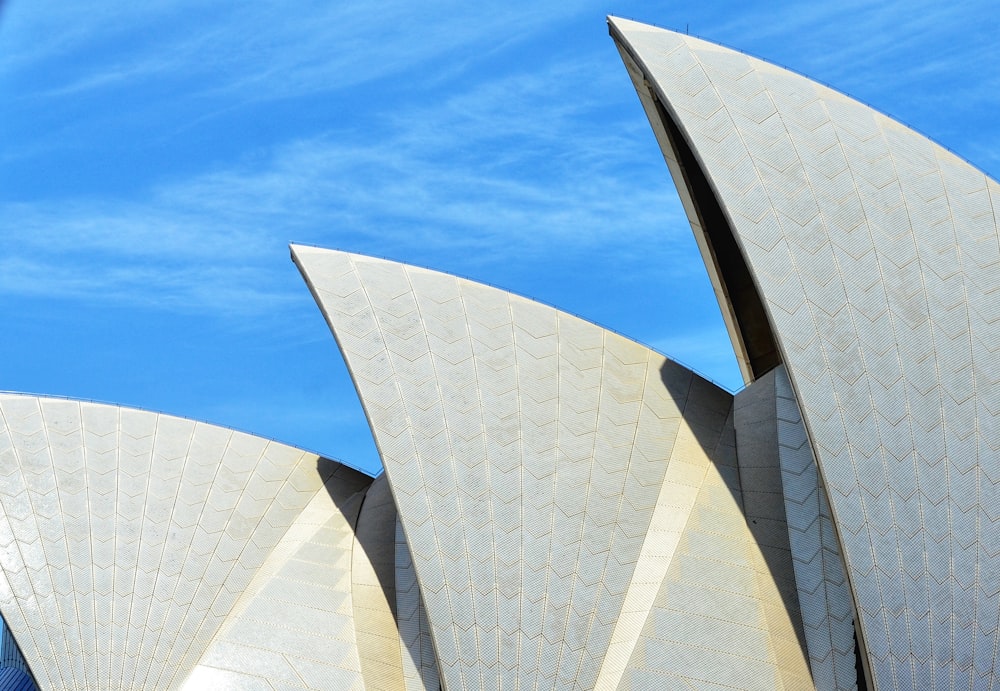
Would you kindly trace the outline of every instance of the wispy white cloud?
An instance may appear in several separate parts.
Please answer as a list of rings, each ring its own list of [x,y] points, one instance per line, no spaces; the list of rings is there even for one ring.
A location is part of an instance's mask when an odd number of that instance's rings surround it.
[[[247,310],[264,310],[287,299],[288,286],[275,272],[291,239],[401,257],[433,257],[444,269],[449,256],[476,257],[484,263],[584,249],[598,250],[626,261],[651,251],[669,255],[672,237],[689,245],[687,226],[644,120],[635,105],[625,115],[607,111],[606,95],[623,85],[621,70],[610,54],[549,58],[453,85],[441,101],[400,101],[397,108],[376,113],[364,131],[344,129],[305,133],[183,177],[151,182],[138,195],[62,198],[0,205],[0,227],[5,229],[7,264],[0,290],[134,300],[172,308],[219,309],[233,297]],[[571,11],[552,4],[477,11],[475,19],[457,2],[418,7],[398,1],[377,14],[357,2],[289,9],[275,4],[255,4],[234,15],[220,5],[158,3],[139,9],[111,2],[96,5],[92,14],[58,4],[43,12],[8,13],[31,27],[1,27],[25,45],[0,56],[0,71],[19,70],[161,25],[151,38],[80,72],[77,81],[48,86],[50,96],[175,75],[204,75],[199,89],[230,93],[224,103],[335,88],[482,46],[490,51],[502,36],[541,30],[552,18]],[[749,8],[738,18],[709,28],[715,34],[800,54],[814,69],[857,72],[861,64],[911,50],[942,18],[941,10],[902,12],[898,3],[889,8],[856,1],[845,6]],[[902,66],[901,81],[955,68],[951,53],[938,53],[933,60]],[[891,21],[903,21],[902,39],[890,43],[879,38]],[[187,13],[199,17],[197,32],[182,31],[176,19]],[[844,37],[842,16],[853,11],[858,36]],[[672,272],[701,271],[700,265],[663,262]]]
[[[28,73],[44,76],[33,91],[35,97],[59,97],[154,80],[188,80],[202,96],[252,100],[282,98],[351,86],[378,77],[408,70],[419,70],[425,63],[460,51],[466,55],[487,54],[500,44],[525,37],[583,9],[554,3],[511,3],[482,7],[447,0],[431,3],[413,3],[396,0],[380,3],[376,10],[367,2],[306,3],[255,2],[237,8],[222,2],[157,2],[130,4],[107,0],[80,6],[63,3],[14,3],[0,29],[7,49],[0,54],[0,74]]]
[[[891,0],[875,3],[868,0],[807,4],[791,1],[746,7],[710,28],[716,38],[826,82],[893,114],[905,118],[909,113],[891,112],[911,102],[918,106],[946,96],[953,104],[960,103],[971,109],[985,99],[995,104],[1000,71],[981,68],[1000,60],[993,38],[999,25],[990,5],[982,0],[942,3],[932,0]]]
[[[291,141],[248,157],[243,161],[153,186],[136,198],[78,198],[0,205],[0,227],[6,227],[8,261],[0,291],[142,301],[167,308],[222,309],[234,298],[245,310],[266,310],[287,299],[287,284],[274,272],[285,263],[285,243],[296,240],[396,255],[475,255],[487,262],[597,248],[612,255],[644,254],[651,245],[668,248],[673,234],[687,241],[687,229],[648,132],[638,128],[640,113],[615,127],[593,124],[593,113],[605,107],[602,97],[609,70],[587,62],[558,61],[540,69],[474,84],[441,104],[411,106],[373,122],[371,136],[332,132]],[[643,170],[632,170],[643,146],[652,154]],[[553,84],[574,97],[551,99]],[[660,179],[661,185],[634,184],[635,179]]]
[[[142,3],[123,3],[112,0],[96,0],[87,4],[63,3],[56,0],[33,0],[29,2],[8,0],[4,5],[0,21],[0,33],[5,49],[0,56],[0,73],[8,74],[45,61],[74,53],[82,48],[128,32],[138,26],[152,23],[169,11],[183,8],[181,3],[168,0],[152,0]]]
[[[244,317],[274,311],[301,301],[302,296],[291,291],[278,289],[272,280],[261,282],[261,274],[242,267],[224,264],[212,265],[197,263],[176,267],[132,261],[126,263],[113,259],[99,259],[82,262],[59,260],[46,256],[33,259],[18,256],[0,259],[0,293],[11,295],[57,297],[112,304],[130,304],[141,303],[145,306],[184,311],[207,310]]]

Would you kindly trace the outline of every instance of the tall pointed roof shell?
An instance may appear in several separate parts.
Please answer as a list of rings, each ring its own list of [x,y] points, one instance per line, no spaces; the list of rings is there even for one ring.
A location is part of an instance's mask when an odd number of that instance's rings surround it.
[[[705,41],[613,17],[608,21],[679,189],[720,298],[748,381],[785,361],[835,514],[872,674],[878,689],[976,685],[995,671],[1000,590],[1000,477],[995,460],[1000,436],[1000,310],[994,294],[1000,263],[995,210],[1000,202],[1000,186],[968,163],[890,118],[807,78]]]
[[[393,493],[423,598],[444,688],[643,688],[652,679],[677,684],[685,674],[710,683],[741,676],[745,688],[801,688],[808,672],[791,615],[768,616],[785,608],[772,565],[764,560],[743,515],[733,435],[732,395],[645,347],[558,310],[491,287],[425,269],[342,252],[293,245],[292,254],[336,336],[367,413]],[[702,636],[678,641],[678,617]],[[691,565],[706,556],[717,579]],[[742,648],[735,653],[727,642],[738,640]],[[655,651],[671,649],[662,660]]]

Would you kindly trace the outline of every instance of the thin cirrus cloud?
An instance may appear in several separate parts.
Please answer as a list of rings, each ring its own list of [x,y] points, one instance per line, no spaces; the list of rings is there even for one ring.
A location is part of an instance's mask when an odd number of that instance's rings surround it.
[[[135,198],[75,198],[0,205],[5,224],[18,229],[7,248],[12,276],[32,279],[0,281],[0,291],[126,300],[187,309],[222,309],[222,296],[242,290],[251,297],[240,302],[244,310],[265,309],[286,299],[287,284],[273,275],[290,239],[349,246],[356,250],[403,254],[415,247],[440,254],[439,266],[447,266],[448,253],[503,254],[515,243],[521,256],[544,253],[553,245],[572,240],[574,247],[623,254],[648,239],[671,233],[686,242],[686,227],[655,157],[646,174],[661,179],[661,186],[635,185],[634,156],[652,137],[626,120],[612,135],[603,125],[583,126],[605,105],[598,97],[607,71],[586,62],[557,61],[538,71],[481,81],[437,107],[417,103],[370,123],[374,133],[334,132],[286,142],[239,162],[150,187]],[[553,82],[577,91],[582,98],[554,101],[548,96]],[[238,262],[245,272],[208,271],[221,255]],[[622,203],[633,210],[627,228],[619,223]],[[132,281],[134,265],[142,266],[142,280]]]
[[[17,296],[70,298],[75,301],[96,302],[119,305],[137,305],[183,311],[198,309],[245,317],[269,312],[301,302],[301,294],[259,285],[260,274],[247,268],[188,264],[171,268],[160,263],[150,264],[134,261],[127,264],[111,265],[97,261],[78,262],[56,261],[46,258],[7,257],[0,260],[0,293]]]
[[[985,124],[976,114],[994,111],[1000,84],[1000,59],[994,38],[1000,25],[990,5],[982,0],[942,3],[932,0],[896,0],[874,3],[864,0],[850,0],[846,2],[749,6],[730,16],[713,31],[713,38],[794,69],[872,105],[896,119],[910,124],[938,141],[954,146]],[[996,157],[974,161],[990,170]],[[941,107],[951,112],[953,117],[941,118]]]
[[[198,415],[334,452],[342,443],[278,428],[294,417],[277,414],[296,400],[299,377],[313,387],[334,348],[286,251],[290,241],[337,247],[452,271],[551,302],[655,345],[731,386],[740,381],[705,270],[652,133],[603,23],[604,8],[593,3],[317,2],[243,4],[186,0],[65,2],[9,0],[0,14],[0,303],[9,323],[37,322],[36,332],[6,333],[7,384],[34,388],[47,367],[38,352],[50,348],[49,362],[88,364],[61,372],[57,390]],[[699,34],[792,67],[853,94],[916,126],[993,172],[997,171],[997,15],[985,2],[845,2],[838,5],[781,0],[773,3],[681,2],[659,9],[626,1],[614,12]],[[151,364],[144,384],[127,377],[100,379],[105,342],[81,326],[67,340],[48,337],[69,313],[79,326],[112,316],[140,324],[153,336],[125,354]],[[212,396],[198,395],[168,368],[215,363],[194,379],[212,382]],[[303,393],[303,401],[325,400],[328,415],[340,399],[322,388]],[[162,345],[160,324],[170,324],[184,348]],[[230,380],[217,373],[242,361],[253,360]]]
[[[657,193],[630,187],[608,172],[602,175],[580,172],[550,181],[545,186],[497,173],[463,170],[413,154],[402,160],[393,141],[358,148],[323,139],[298,142],[281,149],[265,169],[228,169],[166,186],[137,201],[119,204],[101,200],[9,205],[2,209],[4,223],[19,229],[5,248],[8,258],[22,263],[8,266],[7,280],[0,281],[0,291],[122,299],[124,285],[129,300],[210,309],[226,307],[218,295],[253,286],[263,309],[275,299],[261,283],[262,274],[206,272],[222,255],[244,267],[272,270],[275,256],[283,260],[288,239],[300,238],[402,252],[415,246],[442,254],[475,250],[487,257],[516,243],[522,256],[545,251],[550,244],[571,239],[576,246],[603,247],[609,253],[628,251],[621,238],[648,239],[680,225]],[[614,221],[623,200],[638,209],[628,229],[616,228]],[[129,282],[135,274],[124,269],[137,264],[145,266],[141,281]],[[178,273],[178,263],[196,268]],[[211,291],[204,288],[208,280],[217,283]]]
[[[274,2],[252,3],[235,10],[227,3],[155,2],[132,5],[108,0],[83,6],[61,3],[33,4],[31,12],[15,7],[5,25],[0,25],[8,47],[0,57],[0,74],[22,73],[41,65],[60,65],[30,93],[35,96],[54,97],[160,79],[193,82],[193,93],[210,93],[231,98],[240,94],[252,99],[285,98],[315,91],[342,88],[399,71],[416,70],[425,62],[476,46],[491,46],[517,37],[521,40],[559,18],[578,14],[583,8],[568,9],[555,4],[514,3],[475,11],[464,3],[447,2],[428,5],[402,2],[381,3],[377,12],[364,2],[286,4]]]

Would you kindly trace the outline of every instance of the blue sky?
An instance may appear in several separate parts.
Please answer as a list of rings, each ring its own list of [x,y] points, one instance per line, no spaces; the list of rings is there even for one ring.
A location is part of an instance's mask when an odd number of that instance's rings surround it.
[[[6,0],[0,12],[0,389],[73,396],[153,409],[223,424],[304,447],[374,471],[379,459],[336,345],[288,255],[288,242],[315,244],[401,260],[474,278],[547,302],[645,342],[732,389],[741,384],[731,349],[690,231],[638,100],[606,29],[608,12],[695,34],[795,69],[877,107],[955,150],[994,177],[1000,175],[1000,27],[994,7],[986,2],[638,2],[608,3],[310,2],[65,2]]]

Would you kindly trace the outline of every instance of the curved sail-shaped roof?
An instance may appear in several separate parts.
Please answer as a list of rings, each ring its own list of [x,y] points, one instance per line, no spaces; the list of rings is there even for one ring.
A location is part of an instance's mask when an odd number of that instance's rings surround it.
[[[732,395],[646,348],[576,317],[491,287],[428,270],[342,252],[293,245],[293,255],[338,340],[366,411],[389,479],[424,603],[442,680],[446,688],[556,687],[561,688],[641,688],[652,679],[718,681],[740,677],[755,688],[800,688],[809,675],[792,620],[743,515],[733,436]],[[701,638],[679,638],[678,622],[687,622]],[[732,641],[739,641],[743,651],[733,656]]]
[[[610,25],[676,181],[719,294],[748,382],[784,361],[827,489],[845,557],[871,675],[878,688],[971,688],[994,678],[1000,601],[1000,473],[996,462],[1000,425],[1000,306],[995,296],[1000,258],[995,210],[1000,202],[1000,185],[953,154],[893,120],[837,92],[773,65],[691,37],[612,17]]]
[[[40,688],[77,689],[177,688],[197,667],[199,678],[219,686],[237,679],[243,688],[287,677],[287,688],[325,688],[333,672],[360,688],[362,684],[350,607],[338,618],[322,614],[350,601],[350,563],[354,516],[371,478],[316,455],[243,433],[166,415],[72,400],[5,394],[0,395],[0,610]],[[310,547],[340,569],[319,573],[316,563],[294,564],[297,552]],[[248,612],[245,605],[253,597],[255,608]]]
[[[407,691],[433,691],[441,686],[429,626],[417,583],[412,560],[399,517],[396,513],[395,550],[395,576],[397,621],[401,661],[403,669],[403,688]]]

